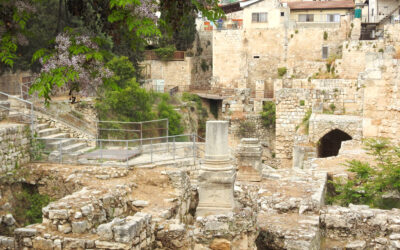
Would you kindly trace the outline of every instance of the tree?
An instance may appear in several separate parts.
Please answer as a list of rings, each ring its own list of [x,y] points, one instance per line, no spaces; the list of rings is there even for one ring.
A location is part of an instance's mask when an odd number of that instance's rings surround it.
[[[54,87],[68,86],[66,87],[76,86],[84,92],[94,79],[102,83],[106,75],[102,74],[102,65],[113,57],[106,54],[126,55],[133,62],[136,69],[138,69],[138,62],[141,58],[141,52],[149,40],[162,35],[158,24],[159,20],[155,14],[160,6],[171,3],[177,7],[182,0],[107,0],[97,1],[75,0],[21,0],[17,1],[5,0],[0,0],[1,13],[0,20],[0,59],[3,67],[13,68],[15,62],[25,66],[30,65],[42,66],[34,85],[33,90],[38,92],[48,102]],[[32,54],[35,64],[25,59],[19,60],[19,45],[27,45],[30,41],[24,33],[34,31],[35,25],[26,26],[33,21],[45,22],[44,18],[37,14],[37,10],[43,10],[46,3],[56,6],[58,11],[46,14],[54,16],[48,19],[54,23],[47,26],[54,30],[52,39],[48,36],[43,40],[57,40],[52,43],[43,43],[45,47]],[[221,17],[222,13],[218,6],[218,0],[187,0],[188,5],[193,10],[185,9],[186,13],[201,12],[210,19]],[[58,46],[61,38],[67,34],[72,45],[67,49],[70,56],[75,56],[86,59],[78,60],[79,67],[77,68],[70,64],[71,60],[56,60],[67,54],[65,50],[60,50]],[[91,42],[96,44],[91,47],[74,44],[75,38],[84,34]],[[96,72],[96,68],[90,67],[88,71],[91,78],[80,69],[85,69],[89,65],[97,65],[100,72]],[[176,28],[177,23],[171,17],[164,27],[172,26]],[[135,73],[138,78],[140,70],[136,70]]]
[[[350,177],[348,181],[336,180],[331,182],[335,189],[331,198],[329,202],[338,203],[342,205],[347,205],[351,203],[356,204],[366,204],[374,207],[387,208],[398,207],[398,203],[387,203],[383,197],[389,194],[400,194],[400,146],[392,144],[387,139],[371,139],[366,141],[366,149],[368,154],[372,155],[375,159],[373,163],[356,160],[347,161],[345,165],[351,173],[354,173],[354,176]]]

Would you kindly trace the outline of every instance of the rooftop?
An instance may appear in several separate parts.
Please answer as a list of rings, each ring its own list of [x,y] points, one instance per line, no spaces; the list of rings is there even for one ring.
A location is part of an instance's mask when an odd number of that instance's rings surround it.
[[[289,2],[288,5],[291,10],[302,10],[323,9],[354,9],[355,5],[353,1],[351,0],[348,0],[344,1],[309,1],[293,2]]]

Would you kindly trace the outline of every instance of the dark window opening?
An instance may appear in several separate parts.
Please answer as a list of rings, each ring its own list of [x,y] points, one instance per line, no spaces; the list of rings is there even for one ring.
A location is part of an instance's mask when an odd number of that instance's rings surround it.
[[[284,12],[280,12],[281,17],[283,17],[284,16]]]
[[[259,56],[254,56],[253,58],[257,59],[261,57]]]
[[[351,136],[341,130],[335,129],[326,134],[319,140],[318,145],[318,156],[319,158],[323,158],[333,156],[337,156],[341,147],[341,143],[344,141],[351,140],[352,138]]]

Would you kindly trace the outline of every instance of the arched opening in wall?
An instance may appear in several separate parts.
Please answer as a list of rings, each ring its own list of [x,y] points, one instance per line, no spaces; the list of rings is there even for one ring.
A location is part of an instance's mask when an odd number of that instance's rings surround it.
[[[323,158],[333,156],[337,156],[341,147],[341,143],[344,141],[351,140],[352,138],[351,136],[344,132],[338,129],[335,129],[326,134],[319,140],[318,145],[318,156],[319,158]]]

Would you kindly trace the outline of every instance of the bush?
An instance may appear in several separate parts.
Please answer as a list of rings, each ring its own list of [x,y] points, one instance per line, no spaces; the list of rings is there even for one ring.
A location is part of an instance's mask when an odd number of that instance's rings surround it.
[[[287,72],[287,68],[285,67],[280,67],[282,68],[278,68],[278,73],[279,77],[283,77]]]
[[[23,221],[26,225],[38,223],[42,223],[42,208],[48,205],[51,200],[49,196],[38,193],[36,189],[27,187],[24,187],[21,192],[15,194],[15,197],[18,202],[15,211],[16,218],[19,222]]]
[[[399,207],[399,204],[388,202],[382,196],[393,193],[400,193],[400,146],[391,144],[387,139],[370,139],[365,142],[365,148],[369,154],[375,158],[373,163],[356,160],[347,161],[345,165],[354,175],[346,182],[338,180],[330,181],[334,188],[331,194],[328,198],[328,202],[345,206],[351,204],[365,204],[374,207],[386,209],[390,209],[394,207]]]
[[[238,132],[241,137],[252,137],[256,131],[256,124],[254,122],[250,121],[241,121],[239,125],[239,130]]]
[[[170,99],[168,95],[164,94],[161,101],[157,106],[158,116],[159,119],[163,119],[167,118],[169,122],[169,128],[168,130],[169,136],[174,135],[179,135],[183,133],[184,129],[181,124],[181,115],[176,111],[175,110],[172,105],[168,104],[168,102]]]
[[[141,88],[134,77],[135,71],[131,62],[125,57],[116,57],[108,63],[109,68],[113,70],[114,76],[107,80],[105,86],[99,91],[101,95],[96,101],[96,108],[99,120],[112,120],[128,122],[137,122],[158,119],[169,118],[169,134],[174,135],[177,133],[182,133],[183,129],[180,123],[181,116],[179,114],[170,103],[171,101],[167,94],[160,94],[146,91],[145,89]],[[137,133],[133,137],[127,133],[118,131],[107,131],[103,130],[100,138],[138,139]],[[120,129],[122,128],[120,124],[109,124],[104,124],[103,128]],[[147,137],[160,136],[154,128],[154,132],[149,131]]]
[[[305,100],[300,100],[299,104],[300,106],[304,106],[305,104]]]
[[[263,110],[261,113],[261,115],[263,126],[268,128],[272,126],[275,126],[276,116],[276,106],[274,102],[270,101],[266,102],[265,102],[263,106]]]
[[[161,60],[165,60],[166,61],[172,59],[175,51],[176,51],[176,49],[175,47],[170,45],[170,46],[159,48],[154,50],[156,54]]]
[[[326,40],[328,39],[328,34],[325,30],[323,34],[323,39]]]

